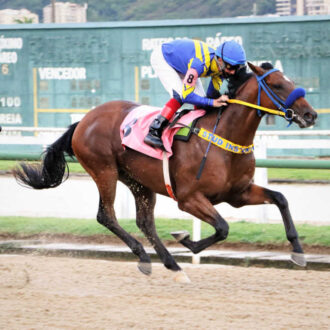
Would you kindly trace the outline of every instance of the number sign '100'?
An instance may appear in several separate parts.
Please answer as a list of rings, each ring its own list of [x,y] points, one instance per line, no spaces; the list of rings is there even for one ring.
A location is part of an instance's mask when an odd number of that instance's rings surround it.
[[[21,98],[17,96],[15,97],[0,97],[0,107],[20,107],[21,105]]]

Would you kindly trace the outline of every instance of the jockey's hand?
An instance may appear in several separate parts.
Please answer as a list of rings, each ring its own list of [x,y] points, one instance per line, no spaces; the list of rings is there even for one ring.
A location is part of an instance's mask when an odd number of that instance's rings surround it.
[[[218,107],[225,106],[227,105],[227,101],[229,100],[228,96],[224,94],[225,95],[221,95],[218,99],[214,99],[213,102],[213,107]]]

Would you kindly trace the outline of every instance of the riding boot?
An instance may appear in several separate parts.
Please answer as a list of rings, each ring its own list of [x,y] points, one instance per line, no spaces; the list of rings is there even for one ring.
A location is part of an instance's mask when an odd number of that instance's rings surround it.
[[[161,115],[158,115],[154,120],[150,126],[149,128],[149,132],[143,141],[147,144],[155,148],[163,148],[163,144],[161,139],[162,133],[167,124],[170,121]]]
[[[143,141],[147,144],[155,148],[159,148],[164,149],[163,143],[161,137],[164,129],[177,110],[181,107],[181,102],[174,98],[171,98],[165,105],[161,112],[161,114],[156,117],[152,123],[149,128],[149,132]]]

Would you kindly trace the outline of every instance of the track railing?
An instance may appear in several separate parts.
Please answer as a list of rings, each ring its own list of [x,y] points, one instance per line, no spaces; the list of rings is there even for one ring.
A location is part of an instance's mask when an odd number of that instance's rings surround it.
[[[255,143],[256,166],[260,168],[293,168],[330,169],[330,162],[326,160],[306,159],[267,159],[267,150],[272,149],[329,149],[330,155],[330,137],[330,131],[320,130],[301,130],[297,131],[257,131]],[[6,152],[1,149],[1,145],[38,145],[43,150],[65,132],[66,128],[40,127],[3,127],[0,136],[0,159],[11,160],[38,160],[40,157],[40,153],[12,152]],[[299,139],[300,136],[317,137],[317,139]],[[281,139],[282,136],[290,136],[290,139]],[[22,133],[33,133],[30,135],[22,135]]]

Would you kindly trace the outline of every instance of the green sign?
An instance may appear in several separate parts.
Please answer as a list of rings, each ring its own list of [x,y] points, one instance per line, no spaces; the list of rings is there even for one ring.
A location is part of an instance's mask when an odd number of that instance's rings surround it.
[[[242,44],[246,51],[248,60],[256,64],[268,61],[307,90],[307,99],[317,110],[322,118],[314,128],[328,128],[330,108],[330,81],[329,77],[330,41],[330,16],[323,17],[254,18],[248,19],[225,19],[129,22],[61,25],[51,24],[1,26],[0,33],[0,125],[11,126],[65,127],[72,123],[81,119],[84,114],[100,104],[113,100],[123,99],[161,107],[170,98],[155,75],[150,65],[149,60],[152,50],[164,42],[180,38],[193,38],[202,40],[215,48],[224,41],[233,39]],[[267,117],[261,124],[261,129],[285,129],[286,123],[283,119]]]

